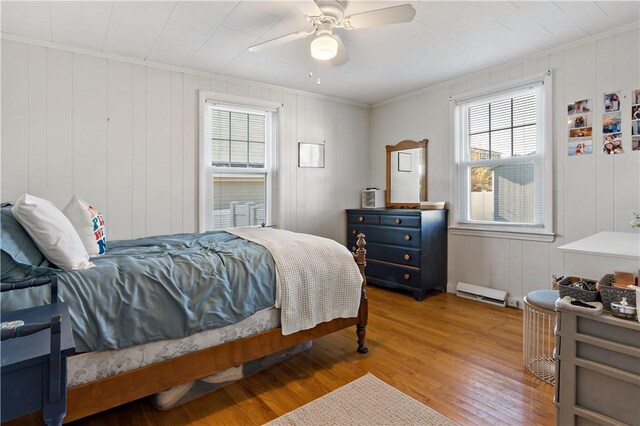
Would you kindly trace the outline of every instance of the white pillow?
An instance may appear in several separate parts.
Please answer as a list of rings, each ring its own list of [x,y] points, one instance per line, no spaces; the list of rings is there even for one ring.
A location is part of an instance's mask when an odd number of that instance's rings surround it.
[[[78,197],[74,195],[67,205],[63,210],[64,215],[67,217],[75,229],[89,255],[94,256],[106,253],[106,240],[105,225],[103,216],[90,205]]]
[[[25,229],[45,256],[58,267],[65,270],[76,269],[86,269],[96,266],[89,261],[89,256],[72,224],[63,213],[50,202],[32,195],[24,194],[16,202],[12,209],[12,213],[16,219]]]

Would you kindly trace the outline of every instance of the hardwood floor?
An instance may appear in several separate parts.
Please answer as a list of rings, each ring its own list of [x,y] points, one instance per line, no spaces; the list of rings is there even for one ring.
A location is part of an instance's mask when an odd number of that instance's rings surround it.
[[[167,411],[158,411],[146,400],[141,400],[71,423],[77,425],[218,425],[261,424],[307,403],[369,372],[416,399],[463,425],[550,425],[555,423],[555,409],[552,402],[553,388],[526,372],[522,365],[522,312],[511,308],[500,308],[459,298],[452,294],[431,294],[422,302],[416,302],[410,295],[369,287],[369,323],[367,334],[369,353],[365,355],[356,354],[355,329],[342,331],[316,340],[311,349],[285,362],[225,387],[213,393]]]

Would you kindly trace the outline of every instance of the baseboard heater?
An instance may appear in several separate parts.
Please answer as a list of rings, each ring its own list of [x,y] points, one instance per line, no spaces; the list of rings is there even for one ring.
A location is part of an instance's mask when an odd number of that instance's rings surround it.
[[[469,299],[504,307],[507,305],[507,301],[508,293],[504,291],[500,290],[463,282],[458,282],[457,287],[457,296]]]

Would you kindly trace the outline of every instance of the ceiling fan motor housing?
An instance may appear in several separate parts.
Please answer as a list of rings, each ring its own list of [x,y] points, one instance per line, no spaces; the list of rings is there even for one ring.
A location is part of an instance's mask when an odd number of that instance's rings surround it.
[[[326,22],[319,25],[318,26],[316,32],[316,36],[318,37],[325,36],[331,36],[332,34],[332,27],[331,23],[327,22]]]

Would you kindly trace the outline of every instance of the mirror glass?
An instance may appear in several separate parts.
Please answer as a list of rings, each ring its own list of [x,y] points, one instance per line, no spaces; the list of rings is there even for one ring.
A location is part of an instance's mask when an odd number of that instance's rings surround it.
[[[419,207],[421,201],[427,201],[427,139],[418,142],[406,140],[394,145],[387,145],[387,190],[385,196],[385,205],[389,208],[414,208]]]
[[[390,199],[391,203],[420,203],[421,186],[424,166],[422,155],[423,148],[415,148],[406,150],[391,152],[391,185],[392,191],[390,195]]]

